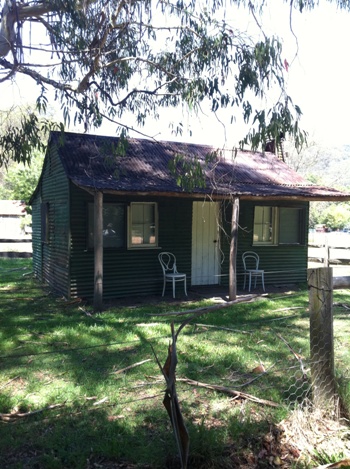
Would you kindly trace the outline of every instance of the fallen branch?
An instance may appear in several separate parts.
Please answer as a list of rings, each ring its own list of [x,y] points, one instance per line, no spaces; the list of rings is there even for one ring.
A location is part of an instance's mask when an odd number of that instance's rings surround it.
[[[105,397],[103,398],[98,401],[94,403],[93,402],[93,406],[96,406],[108,401],[108,397]]]
[[[122,369],[113,372],[110,374],[119,374],[124,372],[128,370],[141,365],[147,362],[151,361],[151,359],[147,359],[142,361],[131,365]]]
[[[10,413],[0,413],[0,420],[5,421],[12,421],[21,418],[29,417],[47,410],[51,410],[60,407],[61,407],[65,404],[54,404],[56,405],[51,405],[44,408],[29,412],[22,413],[18,412]]]
[[[239,398],[244,399],[260,404],[273,407],[279,407],[279,404],[269,400],[261,399],[249,394],[234,390],[233,389],[218,385],[213,385],[197,381],[187,378],[177,378],[177,381],[183,382],[190,385],[212,390],[224,393],[230,395],[234,396],[235,398]]]

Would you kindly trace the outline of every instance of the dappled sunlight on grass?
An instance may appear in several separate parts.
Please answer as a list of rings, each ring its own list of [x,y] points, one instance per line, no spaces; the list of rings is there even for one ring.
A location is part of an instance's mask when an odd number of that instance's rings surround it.
[[[209,300],[175,304],[164,301],[153,304],[122,305],[114,305],[99,314],[93,314],[90,305],[54,297],[29,275],[10,270],[0,280],[0,288],[7,286],[8,292],[0,297],[0,415],[15,425],[8,425],[0,441],[0,466],[5,467],[4,460],[13,461],[13,467],[21,467],[23,461],[30,461],[29,467],[70,467],[86,469],[86,461],[108,467],[123,462],[156,468],[176,467],[176,449],[168,417],[162,403],[165,389],[165,381],[157,362],[164,365],[171,340],[171,321],[177,328],[192,315],[167,315],[171,312],[193,310],[211,305]],[[221,467],[240,467],[241,461],[257,460],[256,448],[262,448],[265,435],[289,414],[290,408],[308,395],[310,382],[302,376],[299,362],[292,351],[299,355],[307,366],[309,355],[309,322],[307,289],[286,293],[269,294],[254,301],[232,305],[194,317],[180,332],[177,342],[177,390],[183,415],[190,434],[192,467],[211,467],[220,460]],[[335,353],[343,372],[350,369],[348,342],[350,327],[350,291],[334,291]],[[349,380],[341,378],[343,395],[350,396]],[[195,386],[195,380],[207,385],[221,386],[221,390]],[[18,426],[18,412],[28,413]],[[235,396],[225,393],[225,389],[237,391]],[[30,265],[28,259],[19,266]],[[269,406],[271,400],[277,407]]]

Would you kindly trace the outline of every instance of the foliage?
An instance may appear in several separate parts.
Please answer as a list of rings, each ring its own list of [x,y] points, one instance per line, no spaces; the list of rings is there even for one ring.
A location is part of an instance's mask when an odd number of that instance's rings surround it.
[[[37,185],[41,173],[44,156],[36,152],[30,163],[26,165],[23,163],[14,163],[10,165],[6,171],[4,171],[2,185],[0,188],[0,198],[11,200],[21,200],[28,203]]]
[[[323,212],[322,221],[320,222],[325,224],[332,230],[342,229],[350,224],[350,209],[348,205],[346,206],[339,204],[332,204]]]
[[[349,192],[350,186],[350,181],[348,168],[350,155],[350,146],[327,146],[321,145],[316,142],[309,142],[300,152],[296,152],[293,148],[291,142],[286,141],[286,148],[288,157],[286,162],[295,170],[302,175],[313,184],[324,186],[333,187]],[[312,202],[310,205],[310,227],[314,227],[317,224],[325,224],[333,230],[342,229],[350,224],[350,202]]]
[[[24,107],[18,106],[6,111],[0,111],[0,168],[3,167],[7,168],[12,161],[26,165],[30,163],[33,156],[38,153],[44,153],[46,146],[46,138],[50,130],[59,130],[63,131],[63,125],[54,122],[50,119],[45,117],[40,118],[37,111],[29,107]]]
[[[198,112],[205,106],[214,113],[223,108],[232,108],[232,123],[239,114],[251,128],[247,136],[242,136],[241,145],[249,144],[254,150],[272,139],[279,140],[281,135],[291,134],[298,148],[305,142],[306,135],[299,127],[300,109],[287,94],[285,80],[288,67],[283,59],[281,41],[275,37],[269,37],[264,33],[259,16],[268,7],[268,3],[237,2],[233,0],[227,5],[218,0],[211,0],[204,5],[197,1],[170,0],[126,2],[122,0],[77,2],[73,0],[45,2],[35,0],[28,4],[20,2],[3,2],[0,36],[0,83],[12,79],[17,75],[24,75],[38,85],[37,110],[45,112],[52,93],[61,106],[65,124],[84,124],[86,129],[100,127],[105,120],[114,123],[117,129],[123,128],[139,131],[148,119],[159,117],[160,109],[172,107]],[[51,125],[49,121],[40,122],[35,114],[24,116],[20,126],[0,135],[0,146],[4,149],[0,159],[7,162],[11,157],[17,161],[28,162],[31,148],[42,149],[43,143],[39,136],[42,127]],[[240,20],[234,26],[227,18],[229,11],[240,12],[244,10],[256,24],[255,33],[247,34],[244,27],[240,28]],[[315,6],[310,2],[298,2],[299,11]],[[129,127],[125,123],[125,116],[134,116],[135,125]],[[31,26],[39,38],[35,44],[34,35],[27,34]],[[48,45],[44,44],[45,33],[49,41]],[[272,106],[266,105],[268,95]]]
[[[311,182],[319,185],[323,185],[340,189],[350,187],[350,180],[348,168],[350,153],[350,145],[345,145],[341,146],[337,145],[330,146],[321,144],[317,142],[313,141],[308,142],[299,153],[293,147],[293,142],[287,140],[285,143],[285,148],[287,155],[286,162],[296,171],[302,175]]]

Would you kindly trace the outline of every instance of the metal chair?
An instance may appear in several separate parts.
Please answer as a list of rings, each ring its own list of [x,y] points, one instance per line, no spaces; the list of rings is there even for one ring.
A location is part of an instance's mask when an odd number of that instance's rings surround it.
[[[249,293],[251,289],[252,278],[254,278],[254,288],[256,288],[257,280],[258,277],[261,277],[262,287],[265,292],[264,277],[264,270],[259,269],[259,258],[258,254],[252,251],[247,251],[243,253],[242,257],[244,268],[244,283],[243,290],[246,286],[246,278],[249,277]]]
[[[162,296],[164,296],[167,281],[172,283],[173,297],[175,299],[175,288],[176,282],[184,282],[184,290],[186,297],[187,295],[186,274],[177,272],[176,259],[173,253],[167,252],[162,252],[158,254],[158,258],[162,267],[163,273],[163,289]]]

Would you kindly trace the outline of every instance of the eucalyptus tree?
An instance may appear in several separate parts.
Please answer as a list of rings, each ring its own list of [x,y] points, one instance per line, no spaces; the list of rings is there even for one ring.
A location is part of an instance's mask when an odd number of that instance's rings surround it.
[[[253,148],[287,133],[293,136],[297,147],[303,143],[306,136],[299,126],[301,110],[287,93],[285,82],[288,65],[282,55],[282,45],[278,38],[264,34],[258,14],[270,6],[264,0],[232,0],[225,3],[221,0],[157,0],[35,0],[29,1],[3,0],[2,7],[0,37],[0,84],[22,75],[30,79],[39,87],[36,99],[38,111],[44,112],[52,95],[63,111],[63,124],[80,123],[88,129],[99,127],[106,121],[114,123],[119,130],[130,131],[124,116],[133,116],[135,120],[134,128],[141,132],[146,120],[159,117],[160,109],[181,107],[196,112],[206,103],[215,114],[221,108],[232,108],[232,119],[239,114],[252,129],[241,138],[241,146],[248,144]],[[42,121],[34,112],[23,117],[21,125],[0,136],[0,144],[3,149],[0,159],[11,158],[26,163],[30,159],[31,149],[43,147],[40,131],[43,125],[49,127],[48,121]],[[255,21],[258,33],[254,36],[247,33],[245,25],[230,20],[233,9],[238,7]],[[291,0],[290,10],[315,7],[311,0],[295,2]],[[267,107],[264,99],[273,88],[275,99]]]

